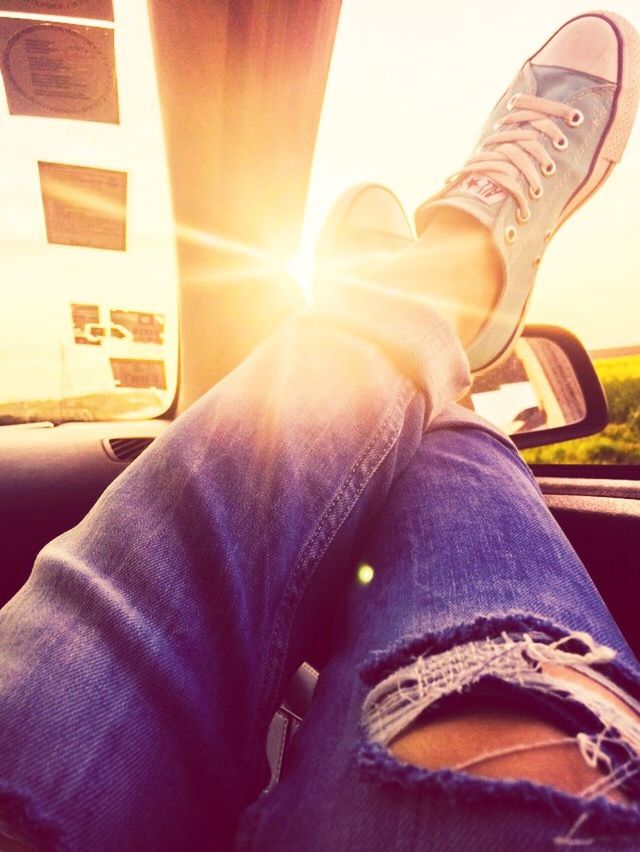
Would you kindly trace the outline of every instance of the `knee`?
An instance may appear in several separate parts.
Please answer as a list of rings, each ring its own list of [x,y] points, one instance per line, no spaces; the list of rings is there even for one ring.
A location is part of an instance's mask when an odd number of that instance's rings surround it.
[[[392,773],[411,784],[456,795],[531,798],[576,811],[582,827],[595,800],[600,799],[599,819],[606,807],[625,813],[640,834],[640,815],[636,806],[640,798],[640,724],[637,683],[612,661],[616,653],[597,644],[584,634],[565,631],[531,616],[482,619],[440,635],[430,635],[378,659],[363,675],[371,687],[363,708],[363,726],[369,738],[368,766]]]
[[[576,796],[581,795],[602,782],[605,796],[612,801],[628,803],[629,797],[617,786],[606,787],[607,772],[603,763],[586,759],[575,736],[566,727],[539,714],[512,700],[472,693],[456,705],[430,719],[415,722],[390,742],[389,752],[403,762],[433,770],[448,769],[480,777],[508,780],[525,780],[548,785]],[[606,688],[583,675],[583,687],[617,706],[636,724],[640,721],[636,714]],[[560,667],[557,672],[558,679],[571,681],[575,674],[571,669]]]

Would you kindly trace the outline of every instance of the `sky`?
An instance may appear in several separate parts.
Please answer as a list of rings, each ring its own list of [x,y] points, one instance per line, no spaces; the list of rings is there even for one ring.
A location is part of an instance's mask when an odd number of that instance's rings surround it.
[[[369,181],[388,184],[410,211],[441,187],[444,179],[462,165],[477,142],[477,135],[491,109],[526,58],[536,51],[565,20],[593,8],[575,0],[537,0],[536,4],[498,0],[434,2],[427,0],[344,0],[320,125],[306,215],[303,250],[308,256],[323,219],[336,197],[351,184]],[[564,225],[551,242],[540,269],[529,321],[560,324],[574,331],[592,349],[640,344],[640,123],[636,123],[624,157],[604,187]],[[610,7],[640,28],[640,1],[616,0]]]

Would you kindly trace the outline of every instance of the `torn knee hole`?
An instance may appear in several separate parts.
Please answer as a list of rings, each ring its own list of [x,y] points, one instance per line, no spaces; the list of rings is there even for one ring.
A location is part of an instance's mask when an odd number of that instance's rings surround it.
[[[602,672],[615,654],[610,649],[597,645],[583,633],[568,633],[555,637],[536,631],[503,631],[484,636],[438,648],[435,653],[428,647],[375,683],[365,701],[362,720],[368,737],[400,761],[430,770],[446,769],[487,778],[534,781],[586,799],[602,796],[617,803],[631,804],[639,800],[640,719],[637,701]]]
[[[396,759],[432,770],[446,769],[486,778],[509,780],[523,779],[542,784],[547,784],[576,796],[601,778],[605,768],[592,767],[583,758],[576,738],[561,727],[538,716],[533,712],[508,705],[500,698],[481,698],[472,691],[465,699],[465,706],[441,711],[424,721],[419,719],[390,742],[389,751]],[[605,795],[612,801],[628,803],[628,797],[616,788]]]

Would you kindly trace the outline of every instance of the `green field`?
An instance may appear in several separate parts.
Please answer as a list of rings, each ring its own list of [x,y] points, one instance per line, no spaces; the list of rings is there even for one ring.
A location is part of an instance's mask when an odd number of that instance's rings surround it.
[[[529,464],[552,464],[561,463],[584,464],[640,464],[640,354],[593,360],[605,390],[609,406],[609,424],[603,432],[590,437],[544,447],[525,450],[522,455]]]

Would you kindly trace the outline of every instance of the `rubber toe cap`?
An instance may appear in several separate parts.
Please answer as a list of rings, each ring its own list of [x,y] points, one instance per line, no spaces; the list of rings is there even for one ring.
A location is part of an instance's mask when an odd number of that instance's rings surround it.
[[[553,36],[531,60],[533,64],[570,68],[614,83],[618,81],[619,59],[619,43],[614,24],[604,16],[588,15],[571,20]]]

